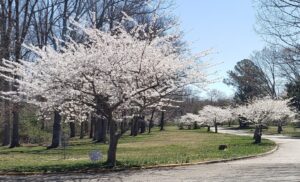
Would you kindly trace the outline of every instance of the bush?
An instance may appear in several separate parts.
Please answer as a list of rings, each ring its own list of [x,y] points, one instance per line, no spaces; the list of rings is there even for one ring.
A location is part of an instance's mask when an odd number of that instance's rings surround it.
[[[41,130],[39,125],[35,125],[30,122],[24,122],[22,131],[20,135],[21,140],[25,143],[36,144],[43,144],[47,142],[51,139],[51,134],[45,131]]]
[[[49,142],[51,138],[51,133],[47,132],[48,131],[41,130],[41,124],[36,117],[34,112],[31,112],[27,110],[24,110],[22,113],[22,117],[20,129],[20,136],[21,142],[26,143],[34,144],[38,144],[40,145]]]
[[[184,124],[183,123],[179,123],[178,126],[179,130],[183,130],[184,128]]]
[[[194,129],[192,130],[199,129],[202,127],[196,122],[190,123],[185,123],[181,122],[177,124],[179,130],[183,130],[186,129],[191,130]]]

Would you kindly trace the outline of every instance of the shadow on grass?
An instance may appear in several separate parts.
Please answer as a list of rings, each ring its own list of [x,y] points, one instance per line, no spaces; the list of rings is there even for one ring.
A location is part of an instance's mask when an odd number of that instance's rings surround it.
[[[25,153],[23,154],[30,153],[46,153],[47,149],[46,147],[43,147],[39,149],[35,149],[38,147],[21,147],[10,149],[12,148],[5,147],[1,147],[0,150],[0,154],[18,153]]]
[[[253,126],[241,127],[237,126],[239,127],[226,127],[226,129],[231,130],[251,130],[256,128]]]
[[[37,166],[18,166],[13,169],[9,169],[1,171],[3,173],[7,172],[26,173],[34,172],[37,173],[55,173],[76,172],[81,172],[79,173],[87,172],[100,172],[117,171],[135,168],[136,169],[143,167],[140,165],[133,164],[129,162],[121,162],[117,161],[117,163],[116,167],[112,167],[107,164],[106,162],[99,162],[95,163],[89,162],[84,163],[68,164],[49,165]]]
[[[80,146],[76,145],[71,145],[69,146],[65,149],[61,147],[52,149],[48,149],[45,147],[37,149],[34,147],[23,147],[11,149],[7,147],[4,147],[0,148],[0,154],[4,154],[2,155],[9,154],[34,154],[41,155],[39,154],[54,155],[61,154],[64,150],[68,153],[73,154],[78,154],[82,153],[82,151],[90,152],[91,150],[95,150],[100,149],[99,146],[101,145],[94,145],[94,144],[89,147],[81,148],[75,148]]]
[[[20,151],[22,150],[14,151],[9,151],[11,150],[5,151],[0,151],[0,154],[4,155],[9,154],[28,154],[39,155],[43,154],[48,155],[58,155],[63,153],[64,151],[64,149],[63,148],[51,149],[50,150],[45,148],[46,149],[42,149],[30,151]],[[100,148],[80,148],[76,149],[72,148],[69,148],[65,149],[67,155],[73,154],[72,155],[78,154],[82,154],[84,151],[87,155],[91,150],[97,150]]]

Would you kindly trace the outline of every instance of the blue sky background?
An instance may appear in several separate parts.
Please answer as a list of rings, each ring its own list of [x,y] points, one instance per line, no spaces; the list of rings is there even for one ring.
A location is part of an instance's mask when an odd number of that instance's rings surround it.
[[[255,10],[253,6],[252,0],[176,0],[176,4],[175,13],[178,17],[181,25],[181,29],[185,32],[185,40],[192,43],[191,48],[194,53],[212,48],[216,52],[209,57],[209,61],[213,63],[223,63],[213,68],[210,72],[218,71],[218,77],[223,78],[227,76],[226,72],[233,69],[236,63],[241,60],[249,57],[253,51],[262,49],[265,44],[258,34],[254,31],[255,21]],[[229,96],[234,93],[233,89],[222,83],[222,78],[220,81],[210,86],[210,88],[215,88],[224,92]]]

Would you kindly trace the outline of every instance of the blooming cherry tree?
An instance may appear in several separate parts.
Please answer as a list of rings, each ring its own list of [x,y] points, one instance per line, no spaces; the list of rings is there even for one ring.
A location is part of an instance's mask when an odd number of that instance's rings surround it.
[[[83,118],[88,113],[92,112],[97,116],[105,117],[110,127],[108,156],[107,163],[114,166],[116,162],[116,153],[118,140],[122,133],[117,127],[117,123],[121,121],[126,117],[131,116],[158,103],[162,107],[165,101],[164,99],[170,96],[175,92],[190,84],[199,85],[204,86],[207,82],[205,73],[206,65],[200,62],[199,58],[207,54],[205,53],[195,57],[187,58],[177,53],[175,47],[170,41],[171,37],[159,37],[149,40],[139,40],[139,34],[147,34],[139,28],[133,30],[137,31],[128,33],[120,26],[112,32],[105,32],[93,29],[77,27],[85,36],[87,40],[80,43],[70,42],[58,52],[49,47],[41,49],[30,46],[26,47],[35,53],[34,59],[29,62],[22,60],[18,63],[13,62],[6,60],[5,65],[0,67],[2,72],[1,76],[12,82],[16,82],[19,86],[17,92],[2,93],[2,97],[8,98],[16,102],[26,102],[34,104],[46,110],[52,109],[67,117]]]
[[[281,120],[283,119],[292,118],[294,117],[296,113],[289,107],[289,100],[285,100],[281,99],[275,100],[267,98],[263,98],[265,99],[258,99],[247,105],[240,106],[235,109],[234,110],[235,116],[242,116],[246,118],[253,123],[256,124],[256,128],[254,134],[255,143],[260,143],[261,141],[262,129],[262,124],[266,123],[268,121],[273,120],[277,120],[279,123],[278,127],[281,127]]]
[[[235,116],[239,115],[243,116],[249,120],[253,123],[258,124],[262,124],[268,121],[269,120],[277,120],[281,119],[285,117],[293,117],[295,116],[295,112],[288,106],[289,100],[275,100],[266,98],[264,99],[259,99],[252,102],[251,104],[245,105],[240,106],[234,109]]]
[[[232,118],[232,114],[230,110],[225,108],[225,109],[219,107],[208,105],[203,108],[203,109],[199,111],[199,115],[204,118],[206,118],[206,122],[205,122],[208,127],[213,126],[215,127],[215,131],[217,134],[218,129],[218,127],[217,129],[218,124],[225,122]]]
[[[178,122],[179,127],[181,127],[181,128],[185,126],[189,128],[190,130],[193,126],[197,125],[198,126],[204,125],[202,124],[206,123],[206,118],[202,117],[201,118],[198,114],[188,113],[184,115],[179,118],[177,122]]]

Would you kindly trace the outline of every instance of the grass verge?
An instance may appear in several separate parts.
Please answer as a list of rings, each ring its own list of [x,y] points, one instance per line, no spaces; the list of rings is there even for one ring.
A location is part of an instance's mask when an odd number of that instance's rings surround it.
[[[263,140],[261,144],[252,144],[252,138],[247,136],[240,136],[225,134],[206,133],[206,129],[200,130],[178,130],[176,127],[168,126],[165,131],[161,132],[155,129],[151,134],[143,134],[136,137],[131,137],[126,135],[121,138],[118,147],[117,155],[118,163],[118,169],[124,169],[136,167],[144,167],[162,164],[181,164],[193,162],[198,162],[222,159],[227,159],[258,154],[271,150],[275,147],[275,143],[269,140]],[[4,147],[0,147],[0,172],[55,172],[80,171],[84,171],[92,169],[103,169],[106,167],[104,162],[106,158],[107,145],[103,144],[94,144],[88,139],[79,140],[78,138],[70,141],[68,146],[65,151],[63,148],[48,150],[40,146],[22,147],[11,149]],[[96,163],[90,162],[88,154],[94,150],[100,150],[103,154],[103,159]],[[217,150],[220,144],[224,144],[228,145],[228,149],[224,151]],[[64,152],[66,157],[64,159]]]

